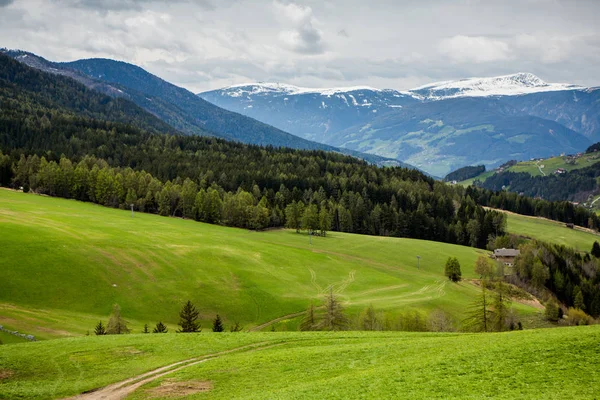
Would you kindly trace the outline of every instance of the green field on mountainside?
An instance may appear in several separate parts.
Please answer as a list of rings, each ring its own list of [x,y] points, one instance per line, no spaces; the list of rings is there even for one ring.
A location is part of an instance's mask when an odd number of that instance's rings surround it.
[[[600,235],[579,227],[572,229],[568,228],[565,223],[563,223],[543,218],[527,216],[511,213],[507,213],[507,231],[510,233],[547,242],[568,246],[584,252],[590,252],[595,241],[600,241]]]
[[[522,161],[504,170],[517,173],[522,172],[527,173],[533,176],[550,175],[554,173],[560,168],[569,171],[580,169],[590,166],[600,161],[600,154],[596,153],[592,153],[572,157],[562,156],[554,157],[546,159],[533,161]],[[473,178],[459,182],[459,184],[466,186],[470,185],[476,180],[483,181],[494,174],[494,170],[487,171]]]
[[[205,330],[217,313],[224,317],[226,328],[237,321],[246,329],[281,318],[275,327],[279,330],[297,330],[298,320],[294,315],[304,311],[311,302],[318,305],[330,288],[341,299],[351,316],[355,317],[369,305],[394,317],[395,313],[411,310],[423,311],[442,310],[458,323],[480,290],[467,279],[474,278],[473,265],[478,255],[485,251],[462,246],[418,240],[356,235],[333,232],[326,237],[312,237],[312,245],[307,235],[288,230],[257,232],[153,215],[113,209],[75,201],[4,190],[0,190],[0,257],[2,290],[0,294],[0,324],[43,339],[90,333],[99,320],[106,322],[114,303],[118,303],[133,332],[140,332],[146,322],[150,327],[162,320],[174,332],[182,304],[189,299],[197,306]],[[460,260],[464,281],[457,284],[449,282],[443,275],[444,263],[450,255]],[[513,307],[525,318],[539,315],[539,309],[513,302]]]
[[[106,389],[80,397],[92,399],[114,390],[132,399],[185,397],[219,399],[223,398],[248,399],[397,398],[533,398],[537,399],[598,398],[600,383],[600,326],[591,326],[480,334],[365,332],[206,333],[170,335],[136,335],[72,338],[0,347],[0,398],[58,399],[136,377],[117,389]],[[140,375],[163,366],[163,376],[148,374],[141,384],[136,384]]]

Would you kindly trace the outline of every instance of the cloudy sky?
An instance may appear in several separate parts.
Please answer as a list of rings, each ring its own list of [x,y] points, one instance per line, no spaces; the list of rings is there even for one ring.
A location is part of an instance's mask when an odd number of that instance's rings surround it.
[[[216,0],[174,0],[162,2],[149,0],[0,0],[0,47],[28,50],[54,61],[68,61],[81,58],[106,57],[134,63],[165,79],[196,92],[213,89],[233,84],[260,81],[275,81],[311,87],[368,85],[383,88],[406,89],[430,82],[476,76],[490,76],[520,72],[531,72],[550,82],[566,82],[590,86],[600,84],[600,0]]]

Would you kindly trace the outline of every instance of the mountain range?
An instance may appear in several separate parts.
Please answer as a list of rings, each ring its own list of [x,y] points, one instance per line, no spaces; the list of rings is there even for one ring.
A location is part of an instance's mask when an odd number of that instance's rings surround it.
[[[314,89],[276,83],[261,83],[237,85],[197,94],[202,98],[226,109],[244,114],[304,138],[340,147],[402,160],[438,177],[466,165],[484,164],[488,167],[495,167],[510,159],[521,160],[582,151],[593,142],[600,140],[600,90],[573,85],[547,83],[529,72],[489,78],[473,78],[429,84],[407,91],[361,87]]]
[[[53,62],[29,52],[3,49],[2,52],[22,63],[45,72],[69,77],[83,84],[89,88],[115,98],[123,98],[129,100],[155,116],[169,126],[171,131],[192,135],[212,136],[249,144],[300,149],[333,151],[355,156],[379,165],[392,165],[414,168],[397,160],[372,154],[366,154],[350,149],[340,149],[333,146],[305,139],[289,133],[247,116],[221,108],[197,96],[185,89],[172,84],[133,64],[107,59],[88,59],[62,63]]]

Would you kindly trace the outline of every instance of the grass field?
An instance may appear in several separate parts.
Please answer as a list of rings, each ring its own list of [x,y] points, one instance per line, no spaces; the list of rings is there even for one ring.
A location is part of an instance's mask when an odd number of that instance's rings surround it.
[[[564,223],[540,218],[532,217],[509,213],[507,221],[507,229],[509,233],[520,235],[552,243],[569,246],[581,251],[590,252],[594,241],[600,241],[600,235],[589,232],[580,228],[572,229],[567,228]]]
[[[178,361],[195,358],[197,364],[180,364],[181,369],[160,377],[152,377],[137,390],[132,382],[124,387],[132,390],[131,399],[168,398],[177,395],[187,398],[231,399],[414,398],[420,399],[443,398],[527,398],[536,399],[597,398],[600,393],[600,326],[592,326],[481,334],[446,334],[363,332],[331,333],[266,333],[151,335],[138,335],[73,338],[0,347],[0,398],[10,399],[17,398],[37,399],[62,398],[117,382]]]
[[[313,238],[311,246],[308,236],[285,230],[255,232],[139,213],[133,219],[128,211],[111,209],[75,201],[0,190],[0,265],[7,266],[0,269],[0,324],[43,339],[85,334],[93,329],[98,320],[107,321],[113,303],[118,303],[134,332],[140,332],[145,322],[152,326],[160,319],[174,332],[182,303],[189,299],[200,309],[203,328],[207,329],[217,313],[224,317],[226,327],[238,320],[246,329],[305,310],[311,302],[318,304],[330,287],[342,300],[352,316],[372,304],[377,310],[391,314],[412,309],[426,312],[439,308],[459,322],[480,289],[467,282],[452,284],[442,275],[445,262],[450,255],[460,259],[464,278],[474,277],[473,264],[482,251],[467,247],[425,241],[332,233],[325,238]],[[297,330],[298,318],[283,318],[275,328],[279,330]],[[538,309],[515,303],[514,307],[524,317],[539,315]],[[421,255],[419,270],[416,255]]]

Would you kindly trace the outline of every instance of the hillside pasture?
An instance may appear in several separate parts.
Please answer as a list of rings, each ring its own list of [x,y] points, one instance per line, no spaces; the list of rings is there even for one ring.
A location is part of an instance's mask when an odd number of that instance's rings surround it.
[[[449,283],[442,273],[448,256],[458,257],[465,278],[474,278],[473,265],[481,250],[461,246],[418,240],[355,235],[333,232],[326,237],[312,237],[287,230],[256,232],[146,214],[107,208],[75,201],[4,190],[0,190],[0,265],[0,281],[4,282],[0,296],[0,324],[43,339],[90,333],[99,320],[106,322],[114,303],[119,304],[133,331],[140,332],[146,322],[151,327],[158,321],[165,322],[171,331],[175,331],[181,306],[188,298],[199,308],[203,328],[207,329],[217,312],[223,317],[227,328],[237,320],[246,329],[278,319],[278,328],[296,330],[299,319],[284,317],[304,311],[310,303],[319,304],[330,290],[340,297],[349,313],[354,316],[370,305],[392,315],[408,310],[442,310],[459,322],[480,289],[466,281],[457,284]],[[524,316],[538,315],[539,310],[515,303],[515,308]]]
[[[586,229],[578,227],[574,229],[567,228],[565,223],[549,220],[544,218],[527,216],[511,213],[507,213],[507,231],[510,233],[551,243],[572,247],[580,251],[587,252],[591,251],[594,241],[600,241],[600,235]]]

